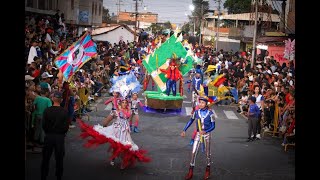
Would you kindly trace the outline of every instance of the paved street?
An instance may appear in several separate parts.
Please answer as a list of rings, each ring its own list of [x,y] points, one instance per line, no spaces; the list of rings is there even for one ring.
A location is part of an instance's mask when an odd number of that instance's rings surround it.
[[[183,104],[183,108],[181,114],[148,113],[140,111],[140,121],[139,126],[141,133],[132,133],[132,138],[139,147],[148,150],[148,154],[153,160],[149,163],[137,163],[135,167],[123,171],[119,170],[119,163],[114,167],[110,166],[108,160],[108,145],[103,145],[94,149],[89,149],[83,148],[84,141],[79,138],[80,131],[78,127],[70,130],[66,139],[66,154],[64,164],[64,180],[101,180],[112,179],[141,180],[182,180],[188,171],[191,149],[189,143],[192,131],[194,126],[188,129],[185,138],[180,137],[180,133],[190,117],[187,113],[191,111],[190,94],[187,94],[187,97]],[[295,151],[289,148],[289,152],[284,152],[280,139],[270,137],[266,137],[258,141],[250,142],[246,142],[247,134],[247,124],[245,119],[237,113],[235,107],[223,106],[214,106],[213,108],[218,117],[216,121],[216,128],[212,134],[213,143],[211,144],[212,154],[211,179],[220,180],[291,180],[295,179]],[[41,154],[27,153],[26,170],[26,180],[36,180],[40,179],[40,172]],[[101,122],[104,117],[110,112],[110,107],[103,105],[103,103],[107,98],[105,95],[96,101],[98,112],[90,112],[90,121],[87,121],[86,117],[82,118],[87,122],[93,125]],[[200,149],[196,162],[193,179],[203,179],[205,168],[205,157]],[[55,179],[54,172],[55,161],[52,156],[50,174],[48,180]]]

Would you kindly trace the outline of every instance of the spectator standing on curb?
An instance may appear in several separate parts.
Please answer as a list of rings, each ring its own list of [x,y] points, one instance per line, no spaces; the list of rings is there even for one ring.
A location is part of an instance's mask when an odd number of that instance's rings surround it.
[[[247,142],[248,142],[252,141],[256,139],[257,127],[258,119],[260,115],[260,110],[256,103],[256,98],[253,96],[252,95],[249,99],[249,103],[248,114],[247,113],[248,119],[248,138]],[[253,137],[251,137],[251,135],[253,132]]]
[[[45,110],[43,114],[43,128],[46,134],[44,144],[42,161],[41,168],[41,180],[46,180],[49,172],[49,165],[51,156],[54,150],[56,164],[56,174],[57,180],[61,180],[63,173],[63,160],[65,152],[65,136],[69,128],[68,119],[68,112],[64,108],[60,106],[62,99],[62,94],[56,91],[52,99],[53,101],[53,105]]]
[[[256,138],[260,139],[262,137],[260,136],[261,130],[261,121],[262,115],[264,112],[264,98],[262,94],[261,95],[261,91],[260,86],[256,85],[255,87],[254,85],[254,94],[251,96],[253,96],[257,99],[256,100],[255,102],[260,110],[260,113],[258,118],[257,127],[257,133]]]
[[[35,107],[33,108],[35,109],[34,114],[34,119],[35,129],[34,140],[41,146],[44,142],[44,136],[45,136],[44,132],[42,128],[43,122],[43,114],[46,108],[51,107],[52,105],[52,103],[50,99],[48,98],[49,92],[47,88],[45,88],[41,90],[40,94],[41,95],[36,97],[33,103]]]

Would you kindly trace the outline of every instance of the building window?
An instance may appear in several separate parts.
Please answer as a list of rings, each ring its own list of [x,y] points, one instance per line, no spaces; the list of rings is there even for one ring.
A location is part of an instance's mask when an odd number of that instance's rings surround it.
[[[38,9],[45,9],[45,0],[38,0]]]
[[[71,0],[71,10],[74,10],[74,0]]]
[[[27,0],[26,8],[27,7],[33,7],[33,0]]]

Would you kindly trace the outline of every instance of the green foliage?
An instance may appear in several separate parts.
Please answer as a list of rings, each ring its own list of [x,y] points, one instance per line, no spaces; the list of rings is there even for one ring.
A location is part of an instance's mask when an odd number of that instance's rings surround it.
[[[226,0],[223,6],[228,9],[228,13],[230,14],[245,13],[251,12],[251,0]]]
[[[192,25],[190,23],[186,23],[182,26],[181,30],[187,33],[191,30],[190,26]]]
[[[109,13],[109,9],[107,9],[104,7],[103,6],[102,18],[102,22],[106,23],[110,23],[111,19],[111,17]]]
[[[168,21],[164,23],[164,27],[162,28],[167,29],[171,29],[171,23],[172,22]]]
[[[200,20],[203,19],[204,19],[206,13],[209,9],[209,1],[199,0],[193,0],[192,3],[193,4],[195,8],[193,12],[192,13],[192,17],[188,17],[190,18],[190,22],[195,22],[195,30],[196,32],[200,32]]]
[[[150,25],[147,29],[148,31],[152,31],[153,34],[154,32],[154,34],[158,32],[162,32],[163,29],[165,29],[161,26],[155,23],[152,23],[151,26]]]

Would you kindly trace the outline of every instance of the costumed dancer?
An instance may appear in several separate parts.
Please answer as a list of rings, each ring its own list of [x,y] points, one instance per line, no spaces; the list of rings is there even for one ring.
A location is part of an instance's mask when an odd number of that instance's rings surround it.
[[[191,75],[189,75],[189,80],[186,81],[185,84],[188,84],[188,90],[187,90],[189,94],[191,91],[191,87],[192,79],[193,79]]]
[[[138,106],[139,104],[141,108],[145,107],[142,103],[138,98],[138,94],[139,93],[136,92],[132,93],[131,104],[131,112],[132,110],[130,121],[130,127],[131,131],[135,132],[136,133],[140,132],[138,128],[139,119],[138,110]],[[134,119],[134,124],[132,127],[133,121]]]
[[[207,165],[205,173],[204,179],[208,179],[210,175],[211,156],[210,147],[211,137],[211,133],[209,133],[215,129],[215,118],[214,114],[208,107],[208,98],[206,97],[200,97],[199,100],[199,109],[195,111],[193,115],[181,133],[181,137],[185,137],[185,133],[186,131],[191,125],[194,121],[196,121],[197,127],[197,132],[195,140],[193,145],[190,164],[189,171],[185,178],[187,180],[188,180],[192,179],[193,175],[193,171],[195,164],[196,156],[198,152],[200,145],[202,145],[202,151],[206,153],[206,165]]]
[[[120,92],[117,92],[113,91],[113,97],[112,97],[107,100],[106,100],[104,104],[107,105],[110,103],[112,104],[112,108],[110,113],[105,120],[106,121],[108,122],[112,120],[114,117],[116,113],[116,109],[118,106],[120,102],[119,93]]]
[[[203,84],[203,82],[201,78],[201,75],[198,71],[194,77],[193,76],[192,83],[192,107],[193,109],[191,115],[195,110],[195,108],[198,104],[198,100],[200,89],[200,88]]]
[[[164,72],[166,79],[167,77],[166,86],[166,95],[169,96],[172,89],[172,91],[173,96],[176,96],[176,82],[181,79],[182,79],[182,75],[178,68],[178,67],[175,61],[175,58],[173,58],[169,65],[169,68],[167,70],[161,69],[160,70],[163,74]]]
[[[201,75],[198,71],[194,77],[193,76],[192,83],[192,110],[191,115],[193,115],[195,111],[199,109],[199,97],[204,95],[204,91],[203,84],[201,77]],[[193,145],[195,137],[196,137],[197,129],[195,124],[195,126],[194,131],[193,131],[191,139],[189,145]]]
[[[129,73],[121,76],[116,76],[112,78],[113,85],[110,90],[114,92],[119,92],[121,96],[120,104],[114,112],[114,116],[115,121],[109,126],[108,125],[112,119],[109,121],[104,121],[103,125],[98,124],[98,125],[91,126],[86,124],[82,121],[79,121],[82,131],[81,138],[93,137],[84,145],[87,147],[97,146],[106,143],[110,144],[109,150],[112,150],[112,154],[110,158],[110,164],[114,166],[114,161],[117,157],[122,159],[120,168],[122,169],[126,168],[130,165],[133,166],[136,161],[145,162],[149,162],[151,159],[145,156],[146,152],[145,150],[141,150],[134,142],[131,137],[130,132],[130,127],[129,122],[131,115],[131,110],[129,104],[128,95],[130,91],[137,92],[141,87],[140,83],[136,78],[133,73]]]

